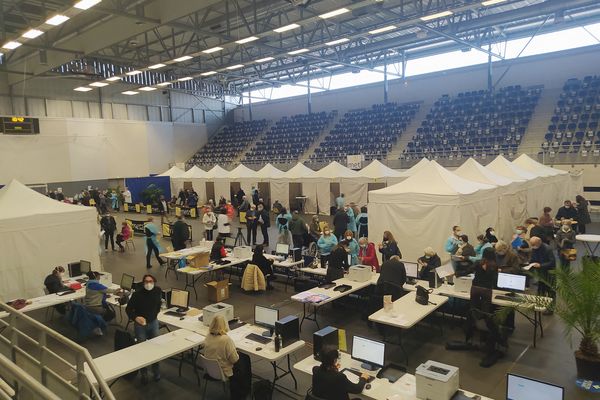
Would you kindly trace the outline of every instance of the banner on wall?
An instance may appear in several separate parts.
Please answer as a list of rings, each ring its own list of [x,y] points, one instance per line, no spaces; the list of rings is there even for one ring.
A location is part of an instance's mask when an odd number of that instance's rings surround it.
[[[364,155],[347,155],[347,167],[350,169],[354,170],[358,170],[362,169],[362,165],[364,161]]]
[[[132,227],[134,235],[145,235],[144,226],[144,224],[148,221],[143,221],[127,219],[125,221]]]
[[[161,228],[163,238],[169,238],[172,236],[173,224],[163,222]],[[188,226],[189,236],[189,240],[193,240],[192,233],[192,226],[190,225],[186,225]]]

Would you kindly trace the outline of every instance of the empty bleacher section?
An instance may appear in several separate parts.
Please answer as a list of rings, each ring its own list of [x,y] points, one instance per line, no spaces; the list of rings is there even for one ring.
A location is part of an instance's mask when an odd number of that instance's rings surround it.
[[[418,110],[420,105],[416,103],[402,104],[389,103],[373,105],[371,109],[348,111],[325,138],[321,144],[310,157],[310,162],[315,163],[334,161],[345,163],[347,155],[363,154],[366,160],[385,159],[387,155]]]
[[[335,112],[328,113],[323,112],[308,114],[300,114],[289,117],[284,117],[276,123],[254,147],[247,153],[242,162],[246,164],[280,163],[295,162],[308,148],[311,144],[321,133],[334,117]]]
[[[195,165],[203,165],[212,166],[216,164],[226,164],[230,163],[236,159],[256,137],[262,133],[268,125],[268,121],[265,118],[260,120],[239,122],[231,126],[227,126],[209,140],[209,142],[194,155],[188,162],[188,167]]]
[[[565,84],[556,105],[552,119],[542,145],[542,150],[548,157],[553,158],[559,155],[572,159],[578,157],[586,157],[591,154],[596,157],[600,156],[600,131],[599,127],[600,113],[600,76],[588,76],[581,80],[574,78],[568,80]]]
[[[540,86],[524,88],[518,85],[503,88],[493,92],[485,90],[461,93],[454,97],[445,94],[436,102],[423,122],[402,156],[404,160],[417,159],[423,157],[457,159],[473,156],[483,158],[500,154],[508,156],[515,154],[526,130],[542,91]]]

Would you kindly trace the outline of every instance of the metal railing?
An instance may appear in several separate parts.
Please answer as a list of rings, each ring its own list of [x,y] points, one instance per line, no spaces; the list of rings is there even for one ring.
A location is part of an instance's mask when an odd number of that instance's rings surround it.
[[[50,400],[101,399],[115,400],[115,398],[108,385],[99,372],[88,350],[25,314],[12,308],[5,303],[0,302],[0,359],[0,379],[16,393],[12,396],[8,396],[9,389],[0,385],[0,398],[13,399],[46,399]],[[59,354],[50,348],[51,341],[62,349]],[[84,367],[87,363],[88,374],[86,374]]]

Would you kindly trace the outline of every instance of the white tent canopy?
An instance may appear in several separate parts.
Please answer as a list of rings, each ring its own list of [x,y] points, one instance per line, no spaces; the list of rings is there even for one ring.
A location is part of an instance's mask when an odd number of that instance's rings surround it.
[[[395,185],[369,193],[369,233],[373,242],[379,242],[385,230],[390,230],[399,242],[404,259],[414,261],[422,255],[425,247],[432,246],[443,259],[448,258],[442,248],[452,226],[461,225],[465,232],[479,232],[480,226],[496,226],[498,217],[497,186],[470,181],[447,170],[434,161],[418,170],[414,175]]]
[[[282,182],[278,196],[282,198],[272,197],[275,199],[279,199],[284,206],[289,206],[290,198],[290,184],[301,184],[301,192],[296,194],[306,196],[306,201],[304,207],[306,213],[317,213],[317,182],[313,179],[315,176],[315,171],[298,162],[294,167],[284,173],[282,179],[278,179],[277,182]]]
[[[498,219],[498,226],[494,227],[499,238],[506,240],[510,239],[515,226],[522,224],[527,217],[527,189],[524,182],[514,182],[509,179],[495,173],[480,164],[472,158],[470,158],[453,172],[460,176],[476,182],[494,185],[498,186],[498,208],[499,212]]]
[[[339,192],[344,194],[347,202],[353,202],[360,206],[367,203],[367,191],[369,179],[362,177],[356,172],[344,166],[334,161],[320,170],[315,172],[315,178],[317,181],[317,203],[320,214],[329,214],[330,206],[334,205],[336,194],[331,188],[331,183],[339,183]]]
[[[205,178],[206,176],[206,172],[198,167],[194,166],[180,176],[176,176],[175,178],[183,178],[187,179],[198,178]]]
[[[206,172],[206,179],[214,182],[214,189],[215,203],[218,203],[219,198],[222,196],[225,198],[230,198],[230,188],[229,181],[224,178],[228,178],[229,172],[218,165],[216,165],[212,168]]]
[[[172,166],[170,169],[158,175],[159,176],[168,176],[172,178],[178,178],[185,174],[183,170],[176,166]]]
[[[376,182],[384,182],[390,184],[394,183],[398,183],[405,178],[403,173],[390,168],[382,163],[378,160],[373,160],[369,165],[357,172],[359,176],[370,179]]]
[[[527,155],[523,154],[515,159],[512,163],[518,166],[523,169],[533,173],[540,174],[540,176],[549,176],[564,175],[568,175],[568,172],[550,167],[538,162]]]
[[[238,182],[242,190],[246,193],[251,193],[252,187],[255,186],[258,179],[258,173],[242,164],[239,165],[229,172],[226,178],[228,187],[226,198],[230,198],[230,184],[233,182]],[[215,186],[217,181],[215,180]],[[216,186],[215,189],[216,192]]]
[[[0,262],[0,292],[6,301],[16,298],[28,298],[43,295],[43,279],[57,266],[80,260],[90,260],[93,269],[100,269],[99,248],[99,226],[97,222],[97,211],[93,208],[68,204],[53,200],[14,180],[0,190],[0,243],[2,243],[2,258]]]
[[[428,166],[431,161],[428,159],[424,157],[417,163],[410,168],[404,171],[401,171],[401,177],[405,177],[406,178],[413,175],[415,173],[423,168]]]
[[[285,174],[284,172],[280,170],[275,167],[270,163],[267,163],[265,166],[256,172],[257,177],[261,180],[276,179],[283,178]]]

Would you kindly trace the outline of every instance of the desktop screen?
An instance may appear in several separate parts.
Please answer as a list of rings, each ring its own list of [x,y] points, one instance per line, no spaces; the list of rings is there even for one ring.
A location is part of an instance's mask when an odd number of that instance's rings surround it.
[[[408,262],[404,262],[406,273],[406,275],[407,277],[416,278],[418,277],[418,268],[416,263]]]
[[[80,260],[80,265],[82,273],[84,273],[84,274],[90,271],[91,271],[91,262],[89,261],[84,260]]]
[[[289,251],[289,246],[288,244],[284,244],[280,243],[276,245],[276,254],[287,255],[288,255]]]
[[[520,291],[524,291],[526,284],[526,276],[522,275],[518,275],[505,273],[498,273],[497,283],[497,287],[501,289],[513,290]]]
[[[227,247],[231,248],[235,247],[235,239],[230,237],[226,237],[224,242],[224,246]]]
[[[275,322],[279,320],[279,310],[267,307],[263,307],[261,306],[255,305],[255,312],[254,316],[255,324],[270,327],[275,327]]]
[[[507,400],[564,400],[564,389],[558,386],[507,373]]]
[[[132,290],[134,282],[134,276],[127,274],[123,273],[122,276],[121,280],[120,287],[125,290]]]
[[[379,366],[384,366],[385,349],[385,345],[384,343],[357,336],[353,336],[352,347],[352,358],[358,360],[367,362]]]
[[[174,306],[183,308],[187,308],[189,304],[189,292],[184,290],[172,289],[171,294],[171,306]]]
[[[72,277],[77,277],[82,275],[81,264],[80,262],[75,262],[68,264],[68,267],[69,277],[74,278]]]

